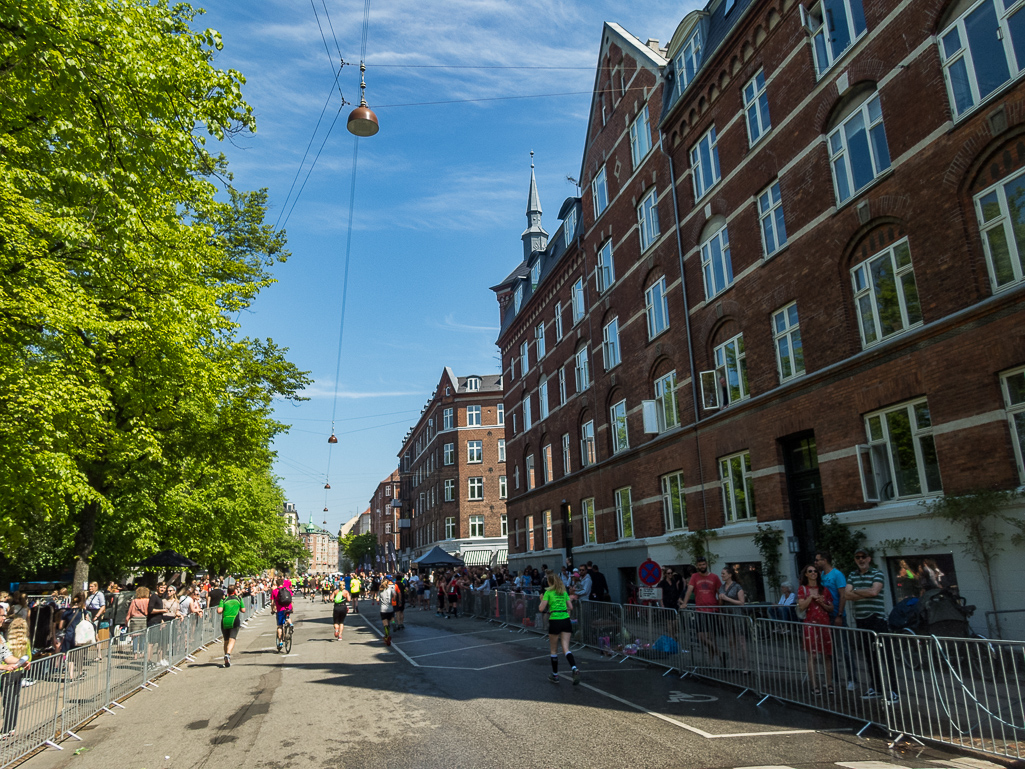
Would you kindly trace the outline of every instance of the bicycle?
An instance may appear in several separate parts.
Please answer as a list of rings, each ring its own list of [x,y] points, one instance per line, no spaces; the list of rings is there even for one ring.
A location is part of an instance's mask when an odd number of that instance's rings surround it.
[[[282,626],[282,636],[283,648],[286,655],[290,653],[292,646],[294,626],[289,617],[286,621],[285,625]]]

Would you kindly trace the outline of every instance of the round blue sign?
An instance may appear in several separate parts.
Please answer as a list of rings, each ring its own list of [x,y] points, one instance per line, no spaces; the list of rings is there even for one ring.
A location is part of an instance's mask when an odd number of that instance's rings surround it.
[[[638,577],[641,583],[648,586],[655,586],[661,581],[662,575],[662,570],[659,564],[649,558],[638,567]]]

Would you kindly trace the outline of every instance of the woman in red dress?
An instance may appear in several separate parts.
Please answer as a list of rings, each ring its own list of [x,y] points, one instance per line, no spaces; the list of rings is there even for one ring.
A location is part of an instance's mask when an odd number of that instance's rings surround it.
[[[815,566],[809,565],[803,569],[798,594],[798,611],[804,614],[804,647],[807,654],[807,662],[809,681],[813,694],[817,696],[821,694],[818,682],[817,657],[823,657],[823,676],[825,681],[830,682],[832,647],[830,632],[830,613],[832,606],[831,593],[819,584],[819,573]],[[832,683],[828,683],[828,692],[833,695]]]

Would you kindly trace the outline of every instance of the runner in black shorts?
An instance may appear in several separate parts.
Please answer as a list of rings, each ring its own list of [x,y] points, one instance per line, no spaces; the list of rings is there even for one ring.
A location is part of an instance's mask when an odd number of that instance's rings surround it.
[[[334,633],[336,640],[341,641],[344,627],[344,621],[348,612],[348,603],[351,599],[349,592],[345,589],[343,581],[334,591],[331,596],[333,607],[333,615]]]
[[[391,634],[391,623],[395,616],[395,604],[398,600],[395,586],[392,583],[388,575],[381,580],[379,594],[382,622],[384,629],[384,641],[386,645],[390,646],[392,641]]]

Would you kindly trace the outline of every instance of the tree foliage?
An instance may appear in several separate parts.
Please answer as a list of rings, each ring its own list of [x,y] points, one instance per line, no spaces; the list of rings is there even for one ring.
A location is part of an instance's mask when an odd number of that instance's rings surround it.
[[[339,540],[339,545],[350,563],[355,567],[365,561],[368,556],[374,556],[377,551],[377,537],[371,532],[358,535],[350,532]]]
[[[223,158],[210,154],[205,142],[255,128],[252,112],[241,96],[242,74],[216,69],[211,62],[222,41],[214,30],[192,31],[196,13],[188,6],[140,0],[0,0],[0,227],[0,546],[15,569],[30,543],[48,540],[76,559],[76,583],[84,579],[91,559],[108,575],[157,549],[172,547],[217,571],[262,569],[285,531],[277,514],[284,499],[271,472],[271,441],[285,427],[270,417],[274,397],[295,399],[307,381],[272,341],[240,337],[235,319],[271,281],[270,267],[287,257],[284,234],[264,224],[267,193],[234,190]]]

